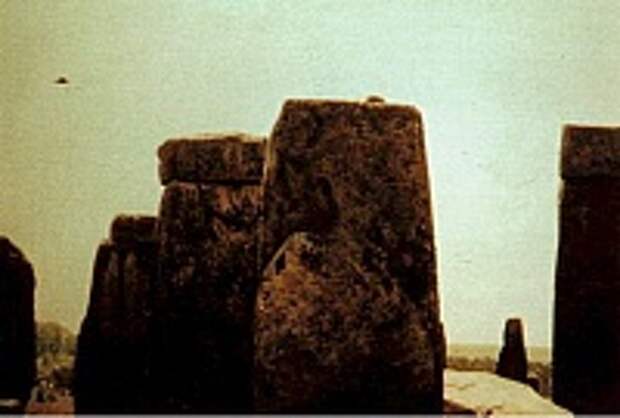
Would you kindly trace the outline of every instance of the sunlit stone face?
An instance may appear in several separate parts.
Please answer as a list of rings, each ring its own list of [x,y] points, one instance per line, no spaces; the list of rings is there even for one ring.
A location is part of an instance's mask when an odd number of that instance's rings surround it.
[[[439,317],[435,270],[433,231],[421,116],[414,107],[388,104],[378,101],[356,102],[309,100],[290,100],[285,103],[269,140],[263,196],[264,213],[262,259],[265,268],[258,296],[255,323],[255,400],[258,411],[299,412],[440,412],[442,405],[443,336]]]

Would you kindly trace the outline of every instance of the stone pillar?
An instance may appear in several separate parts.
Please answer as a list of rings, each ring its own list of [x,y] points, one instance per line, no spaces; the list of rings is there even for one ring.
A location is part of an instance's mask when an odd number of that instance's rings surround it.
[[[620,264],[620,128],[567,126],[563,133],[561,171],[563,182],[560,212],[560,231],[555,290],[555,309],[553,355],[553,398],[555,402],[578,414],[609,413],[620,413]]]
[[[35,280],[32,266],[22,253],[8,238],[0,236],[0,400],[4,400],[1,404],[11,405],[16,404],[14,408],[7,407],[6,412],[17,413],[24,408],[29,399],[31,389],[35,382],[36,374],[36,358],[34,306],[34,296]]]
[[[161,181],[165,188],[161,202],[159,231],[161,235],[159,278],[156,300],[157,309],[155,353],[157,372],[158,396],[163,402],[161,412],[213,413],[250,412],[252,404],[251,375],[253,353],[251,331],[257,280],[257,226],[259,214],[260,184],[263,168],[264,139],[240,134],[223,134],[169,140],[159,148]]]
[[[99,246],[96,257],[89,305],[79,333],[75,370],[74,392],[76,413],[129,413],[152,412],[148,399],[150,392],[148,378],[149,372],[148,357],[152,286],[157,270],[157,257],[158,243],[155,230],[156,218],[145,216],[118,216],[111,225],[110,238]]]
[[[373,99],[363,103],[314,100],[289,100],[284,105],[269,142],[264,185],[264,211],[262,264],[265,268],[257,300],[255,324],[255,400],[257,412],[318,413],[442,413],[442,377],[445,355],[443,332],[440,324],[430,197],[421,114],[412,106],[389,104]]]
[[[524,341],[523,329],[521,320],[517,318],[511,318],[506,321],[504,332],[504,339],[503,346],[500,352],[499,358],[496,369],[496,373],[503,377],[518,381],[523,383],[527,383],[527,373],[528,369],[527,356]]]

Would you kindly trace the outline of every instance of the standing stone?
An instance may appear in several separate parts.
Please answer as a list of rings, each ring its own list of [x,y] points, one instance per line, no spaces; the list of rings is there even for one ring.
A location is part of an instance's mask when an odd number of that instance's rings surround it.
[[[157,309],[155,353],[157,371],[158,397],[163,400],[162,412],[214,413],[249,412],[252,406],[252,323],[257,283],[257,232],[264,147],[263,139],[240,134],[223,134],[170,140],[159,148],[161,181],[166,187],[161,201],[159,230],[161,235],[159,278],[156,300]]]
[[[517,318],[512,318],[507,320],[505,325],[503,346],[500,352],[499,359],[496,369],[496,373],[501,376],[524,383],[528,382],[527,374],[528,368],[526,351],[524,341],[523,329],[521,320]]]
[[[441,413],[445,348],[439,314],[430,196],[421,115],[411,106],[387,104],[380,100],[370,100],[365,103],[311,100],[290,100],[285,103],[269,142],[263,200],[264,210],[262,265],[265,269],[257,300],[255,324],[255,399],[257,412],[318,413],[336,412],[359,413]]]
[[[620,293],[620,128],[567,126],[564,131],[562,147],[562,170],[563,188],[561,200],[560,233],[555,290],[555,311],[553,357],[553,400],[577,414],[620,413],[620,304],[618,300]]]
[[[32,266],[17,247],[6,237],[0,236],[0,402],[0,413],[3,405],[7,404],[7,411],[16,413],[23,409],[29,398],[31,389],[35,382],[36,374],[36,361],[34,305],[34,296],[35,280]],[[14,402],[16,407],[11,407]]]
[[[149,324],[151,316],[151,288],[157,269],[157,257],[158,243],[156,235],[156,218],[147,216],[118,216],[111,225],[110,238],[99,246],[96,257],[89,305],[80,330],[75,368],[74,392],[76,413],[87,414],[156,412],[151,409],[149,401],[150,390],[148,357],[149,339]]]

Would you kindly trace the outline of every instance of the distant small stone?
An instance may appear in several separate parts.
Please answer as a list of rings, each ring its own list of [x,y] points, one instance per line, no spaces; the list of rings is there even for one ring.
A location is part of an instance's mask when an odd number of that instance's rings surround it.
[[[498,375],[524,383],[527,383],[527,357],[524,343],[523,330],[521,320],[517,318],[510,318],[506,323],[504,333],[504,344],[501,350],[496,371]]]

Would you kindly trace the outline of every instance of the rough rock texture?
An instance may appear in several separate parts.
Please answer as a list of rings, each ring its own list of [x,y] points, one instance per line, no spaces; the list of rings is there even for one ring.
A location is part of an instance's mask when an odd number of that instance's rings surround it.
[[[561,173],[563,179],[570,179],[600,177],[620,178],[620,127],[602,127],[569,125],[565,127],[562,149]]]
[[[167,185],[161,202],[159,231],[161,235],[159,283],[156,295],[157,314],[155,363],[158,386],[157,398],[163,400],[162,411],[202,413],[223,412],[250,412],[252,405],[252,325],[257,283],[257,227],[260,205],[260,175],[262,171],[262,156],[263,142],[239,142],[238,138],[210,136],[210,139],[169,141],[160,149],[163,169],[162,179]],[[195,182],[177,181],[178,178]]]
[[[529,386],[485,372],[468,372],[446,369],[445,373],[444,394],[444,413],[465,414],[474,414],[478,416],[524,415],[537,416],[571,416],[571,413],[539,395]]]
[[[264,187],[264,216],[261,264],[266,268],[258,295],[255,324],[255,403],[258,412],[362,412],[439,413],[442,409],[442,376],[445,354],[442,326],[439,321],[432,220],[421,117],[416,108],[373,100],[364,103],[331,101],[291,100],[286,102],[270,138]]]
[[[527,373],[528,369],[527,356],[524,341],[523,328],[521,320],[517,318],[511,318],[506,321],[504,333],[504,341],[503,346],[500,352],[499,359],[497,364],[496,373],[503,377],[518,381],[523,383],[527,383]]]
[[[555,313],[553,355],[553,397],[555,402],[577,413],[620,413],[620,306],[618,299],[620,286],[620,128],[608,128],[569,126],[564,130],[562,156],[563,191],[561,200],[560,233],[555,292]]]
[[[35,281],[33,270],[31,265],[21,252],[8,238],[0,236],[0,399],[5,399],[6,411],[16,412],[25,405],[30,396],[30,391],[36,378],[35,347],[34,293]],[[14,403],[11,399],[18,401],[22,404],[11,410],[10,406]]]
[[[161,182],[164,186],[173,181],[204,183],[225,183],[240,184],[247,183],[252,184],[260,182],[263,170],[264,138],[240,133],[233,133],[229,134],[201,134],[194,137],[187,137],[171,139],[164,143],[159,149],[158,153],[160,161],[159,170]]]
[[[111,223],[110,240],[100,244],[96,257],[89,306],[78,337],[78,347],[75,368],[75,380],[74,384],[75,408],[77,413],[134,413],[151,411],[148,400],[150,395],[148,357],[152,286],[157,270],[157,257],[158,243],[155,231],[156,221],[155,217],[139,216],[119,216]]]

